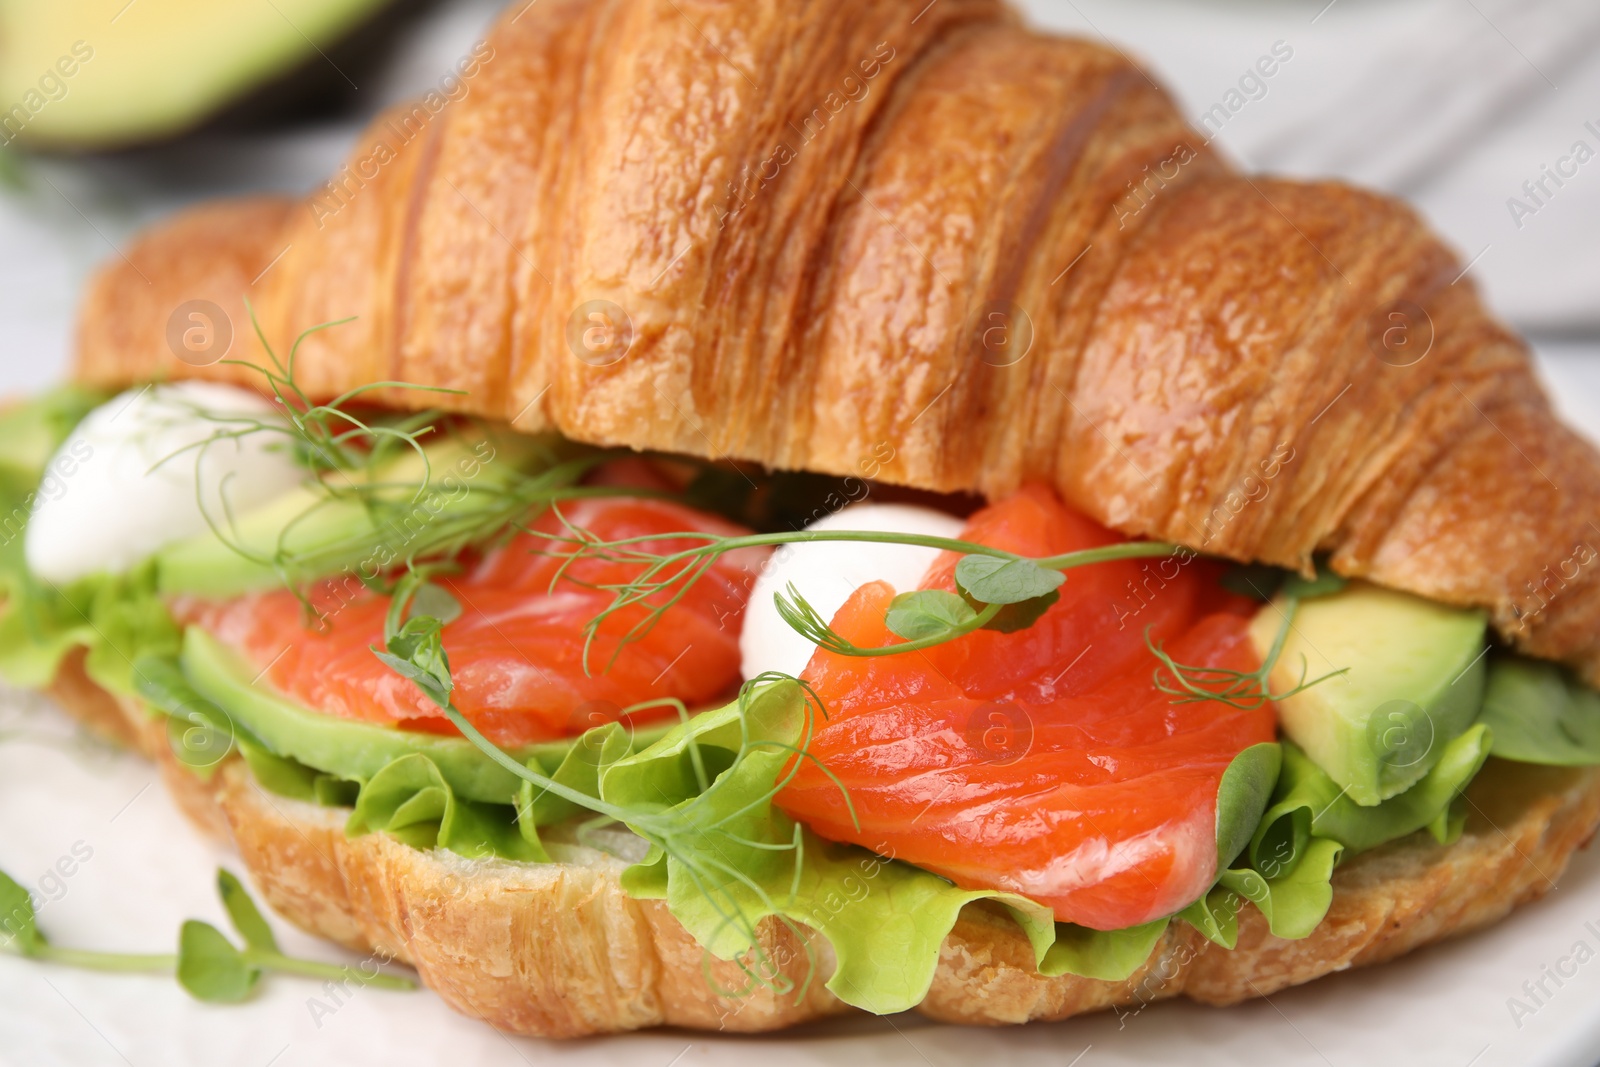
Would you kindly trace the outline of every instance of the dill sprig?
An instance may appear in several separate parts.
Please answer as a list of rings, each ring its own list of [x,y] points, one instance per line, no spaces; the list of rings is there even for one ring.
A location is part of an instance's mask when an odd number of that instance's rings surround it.
[[[218,365],[238,367],[259,376],[283,413],[283,420],[255,419],[238,413],[218,417],[197,407],[197,415],[231,426],[176,453],[205,450],[217,442],[262,433],[283,436],[297,462],[315,474],[369,470],[392,457],[394,450],[405,447],[414,452],[429,474],[429,458],[422,442],[445,414],[441,409],[429,409],[405,415],[364,418],[350,407],[377,390],[390,389],[465,396],[464,390],[395,381],[381,381],[355,387],[326,402],[316,402],[299,384],[295,374],[301,346],[311,335],[355,321],[349,318],[319,324],[302,331],[293,342],[286,360],[281,359],[267,338],[249,301],[245,301],[252,325],[270,366],[239,359],[221,359]],[[337,482],[329,482],[329,492],[341,491]],[[416,491],[426,492],[426,480]]]
[[[1162,542],[1130,542],[1050,556],[1031,557],[963,539],[884,531],[790,531],[729,536],[699,530],[652,534],[607,540],[573,523],[555,505],[551,506],[565,532],[526,531],[551,543],[545,553],[563,558],[551,578],[550,588],[569,576],[569,569],[582,558],[637,565],[642,569],[629,581],[590,585],[612,594],[612,601],[585,625],[583,663],[586,673],[591,671],[591,654],[604,624],[615,615],[643,608],[643,612],[616,641],[607,669],[627,645],[644,637],[724,555],[742,550],[814,542],[886,543],[931,548],[959,554],[954,576],[960,595],[927,589],[897,596],[888,616],[889,629],[905,641],[869,648],[855,644],[833,629],[830,622],[791,585],[773,598],[780,617],[814,644],[847,656],[891,656],[929,648],[983,628],[1014,630],[1030,624],[1057,599],[1068,570],[1105,561],[1172,555],[1178,546]],[[651,544],[691,542],[681,550],[657,551]],[[940,614],[919,610],[929,605],[929,594],[939,598]],[[929,618],[945,624],[930,626]]]
[[[1300,597],[1286,596],[1283,601],[1280,624],[1261,666],[1255,671],[1245,672],[1227,668],[1178,663],[1165,649],[1163,645],[1152,640],[1149,626],[1144,631],[1145,644],[1159,662],[1151,676],[1155,688],[1174,697],[1173,703],[1218,702],[1240,710],[1254,710],[1267,703],[1282,701],[1332,677],[1346,673],[1350,668],[1340,668],[1308,681],[1306,677],[1310,665],[1302,654],[1298,682],[1287,690],[1275,693],[1271,691],[1270,678],[1280,658],[1300,602]]]
[[[788,841],[761,840],[741,833],[734,826],[745,816],[766,809],[808,761],[838,786],[857,830],[860,826],[847,789],[809,749],[821,703],[806,682],[786,676],[766,673],[743,684],[737,699],[740,743],[730,765],[712,780],[694,733],[685,738],[699,792],[679,804],[629,806],[611,802],[570,787],[515,759],[481,733],[449,700],[448,691],[424,688],[466,739],[496,763],[520,779],[596,814],[580,828],[580,834],[608,824],[622,824],[675,865],[675,874],[685,878],[718,918],[717,933],[732,928],[753,950],[734,961],[748,981],[743,989],[715,989],[721,996],[743,996],[759,986],[782,996],[796,990],[795,983],[767,961],[757,926],[735,893],[736,887],[752,895],[760,905],[759,914],[770,914],[797,938],[805,941],[805,930],[785,914],[766,888],[727,855],[730,848],[792,853],[793,877],[789,899],[797,897],[805,859],[805,840],[802,825],[794,822]],[[805,720],[795,743],[752,736],[748,715],[752,695],[770,684],[797,684],[804,694]],[[731,781],[739,765],[761,749],[786,753],[793,758],[766,789],[732,811],[718,811],[718,784]],[[424,661],[447,658],[432,626],[424,623],[429,648],[417,656]],[[816,959],[808,950],[806,978],[799,988],[800,995],[815,977]],[[681,703],[675,703],[684,722],[690,718]]]
[[[247,302],[251,321],[268,361],[264,364],[235,359],[220,361],[258,375],[279,413],[273,416],[209,412],[195,405],[195,414],[218,425],[211,435],[161,458],[156,466],[193,452],[200,510],[213,536],[235,554],[271,574],[315,613],[305,585],[357,562],[377,547],[394,548],[394,556],[377,575],[358,576],[371,590],[392,592],[397,575],[414,575],[510,536],[520,522],[558,500],[620,495],[623,489],[578,484],[591,469],[615,454],[554,439],[500,434],[479,423],[435,408],[404,414],[369,411],[358,407],[373,391],[395,389],[464,396],[461,390],[384,380],[350,389],[330,400],[318,403],[298,382],[296,370],[302,344],[315,333],[353,321],[346,319],[314,326],[296,337],[285,360],[279,357]],[[227,478],[219,489],[220,515],[207,505],[197,472],[209,449],[255,435],[275,435],[306,473],[310,499],[298,513],[286,516],[262,539],[262,530],[245,531],[229,500]],[[440,484],[438,461],[490,461],[503,454],[492,477],[475,477],[463,498],[417,522],[418,508]],[[364,515],[364,523],[340,521],[354,507]]]

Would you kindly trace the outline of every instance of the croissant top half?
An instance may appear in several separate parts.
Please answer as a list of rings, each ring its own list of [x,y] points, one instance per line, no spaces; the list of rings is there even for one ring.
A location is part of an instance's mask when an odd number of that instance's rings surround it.
[[[296,376],[315,395],[387,379],[466,390],[464,396],[391,391],[394,405],[453,407],[574,438],[995,495],[1037,479],[1107,525],[1225,556],[1305,569],[1320,551],[1339,572],[1490,612],[1499,634],[1534,655],[1567,661],[1600,684],[1600,454],[1554,418],[1522,344],[1485,311],[1455,256],[1402,204],[1340,185],[1240,176],[1182,121],[1164,91],[1115,49],[1029,32],[992,0],[518,0],[437,93],[379,118],[332,181],[303,200],[258,199],[197,208],[150,232],[97,277],[82,310],[79,377],[112,386],[165,375],[238,377],[238,368],[179,361],[168,333],[197,299],[219,304],[234,324],[233,358],[262,359],[242,302],[248,297],[278,352],[309,326],[357,316],[302,343]]]

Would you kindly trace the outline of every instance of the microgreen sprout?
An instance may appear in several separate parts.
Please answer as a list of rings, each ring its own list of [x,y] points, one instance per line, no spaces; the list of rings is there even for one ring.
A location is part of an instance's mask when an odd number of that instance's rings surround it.
[[[586,821],[584,829],[590,832],[607,822],[624,825],[674,865],[713,909],[723,927],[734,929],[755,948],[751,960],[741,957],[738,964],[750,981],[781,994],[792,992],[793,983],[764,959],[757,928],[738,901],[738,890],[754,895],[768,912],[779,913],[765,888],[726,856],[734,848],[791,853],[797,881],[804,862],[804,836],[797,823],[785,841],[762,840],[741,831],[740,822],[766,808],[808,760],[839,786],[848,808],[851,800],[837,779],[808,749],[821,703],[807,683],[783,675],[765,674],[743,684],[736,702],[740,740],[731,762],[714,778],[694,730],[687,730],[685,744],[698,788],[688,799],[622,803],[576,789],[516,759],[489,739],[453,704],[448,655],[443,646],[441,621],[435,616],[408,614],[404,606],[388,615],[384,647],[372,651],[398,673],[416,683],[470,743],[501,767],[540,790],[594,813],[598,818]],[[803,721],[795,742],[758,736],[751,726],[752,701],[775,684],[797,686],[803,697]],[[740,764],[762,751],[783,753],[786,764],[765,791],[731,811],[721,811],[719,788]],[[679,701],[652,701],[634,708],[673,705],[685,724],[690,720],[687,711]],[[603,747],[601,774],[617,759],[626,758],[630,746],[622,745],[608,763]],[[797,938],[805,935],[797,923],[778,916]],[[808,980],[816,961],[808,960]],[[417,586],[403,593],[411,599]]]
[[[894,655],[929,648],[983,628],[1009,632],[1032,624],[1057,598],[1067,570],[1100,562],[1172,555],[1178,546],[1161,542],[1128,542],[1034,559],[976,542],[936,536],[884,531],[806,530],[729,536],[700,531],[642,535],[605,541],[568,520],[558,505],[551,508],[561,521],[563,532],[527,531],[552,543],[547,553],[564,557],[550,580],[552,590],[579,558],[634,564],[642,568],[631,581],[594,586],[612,594],[612,602],[585,625],[584,668],[590,673],[593,647],[603,625],[613,616],[642,606],[643,614],[622,635],[612,654],[612,663],[626,645],[645,636],[724,555],[742,550],[812,542],[888,543],[929,548],[960,554],[954,576],[959,595],[942,592],[934,599],[926,589],[896,596],[886,617],[890,630],[905,641],[867,649],[844,638],[793,586],[774,596],[777,610],[787,623],[814,643],[845,656]],[[652,549],[651,544],[691,542],[688,547],[665,552]],[[953,600],[964,601],[967,611],[955,606]]]
[[[268,924],[237,877],[220,868],[216,879],[220,899],[245,947],[238,947],[216,927],[196,919],[183,923],[176,954],[135,954],[102,952],[57,946],[38,927],[33,903],[28,890],[0,871],[0,950],[36,960],[87,969],[118,972],[172,972],[186,991],[201,1001],[229,1003],[246,999],[264,972],[276,972],[395,989],[414,989],[417,983],[407,978],[362,968],[289,957],[282,952]]]

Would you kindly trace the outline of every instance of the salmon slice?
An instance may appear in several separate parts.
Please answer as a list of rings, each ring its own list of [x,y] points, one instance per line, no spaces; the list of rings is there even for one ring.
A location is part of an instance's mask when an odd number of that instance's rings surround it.
[[[435,579],[459,601],[463,613],[442,631],[455,685],[453,701],[466,718],[500,745],[518,745],[559,738],[617,718],[626,706],[669,696],[694,707],[730,694],[739,684],[739,617],[765,551],[744,550],[724,555],[643,637],[618,649],[619,639],[648,613],[644,604],[614,614],[602,625],[584,672],[584,627],[612,602],[612,594],[594,587],[632,581],[645,565],[584,555],[557,580],[557,570],[571,549],[521,531],[453,576]],[[200,626],[246,655],[273,685],[312,709],[340,717],[450,733],[456,730],[416,686],[378,661],[370,647],[383,645],[383,623],[390,599],[365,590],[352,576],[326,581],[310,596],[320,620],[287,590],[221,602],[182,601],[173,607],[184,622]],[[638,549],[660,553],[680,550],[698,542],[663,535],[688,531],[733,535],[750,532],[714,516],[665,501],[630,497],[585,499],[562,507],[569,521],[605,540],[650,536]],[[564,532],[557,515],[546,513],[531,528],[551,535]]]
[[[959,886],[1017,892],[1052,908],[1060,920],[1100,929],[1121,929],[1168,915],[1201,896],[1216,877],[1215,797],[1222,774],[1240,750],[1275,737],[1275,713],[1270,704],[1247,710],[1212,701],[1177,703],[1152,682],[1157,662],[1144,644],[1145,627],[1180,663],[1252,671],[1259,666],[1245,629],[1251,604],[1222,590],[1216,564],[1193,559],[1122,561],[1070,570],[1059,601],[1034,626],[1012,634],[983,631],[934,648],[895,657],[851,658],[818,650],[804,674],[827,709],[808,750],[839,782],[805,762],[777,799],[783,809],[827,839],[857,843],[948,877]],[[1035,557],[1124,540],[1063,506],[1050,491],[1031,487],[973,516],[962,537]],[[859,588],[833,620],[834,629],[860,646],[896,643],[883,621],[894,591],[882,582]],[[954,555],[936,560],[922,587],[953,590]],[[849,793],[858,827],[839,785]]]

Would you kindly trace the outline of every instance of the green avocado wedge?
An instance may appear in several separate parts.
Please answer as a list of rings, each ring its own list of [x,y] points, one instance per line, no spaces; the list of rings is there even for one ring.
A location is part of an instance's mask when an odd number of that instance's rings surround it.
[[[26,401],[0,410],[0,486],[21,496],[37,490],[47,499],[54,494],[50,485],[40,484],[47,474],[46,467],[60,445],[87,414],[106,399],[102,393],[77,385],[63,385]],[[56,472],[60,477],[70,477],[72,471],[64,469]]]
[[[108,148],[181,133],[245,94],[308,61],[331,62],[318,55],[387,4],[387,0],[165,0],[0,0],[0,105],[4,144],[14,139],[29,146]]]
[[[1481,721],[1493,730],[1493,756],[1526,763],[1568,766],[1600,764],[1600,694],[1576,680],[1570,672],[1558,665],[1506,653],[1491,655]]]
[[[214,530],[166,547],[156,555],[160,591],[224,598],[342,574],[352,582],[372,580],[402,560],[432,553],[486,527],[498,529],[527,510],[535,494],[575,482],[584,464],[562,462],[579,451],[553,439],[503,433],[472,437],[450,435],[427,445],[421,454],[410,449],[366,474],[332,475],[322,484],[307,484],[235,519],[225,531]],[[485,520],[504,512],[503,523]]]
[[[367,782],[395,760],[420,753],[433,763],[457,795],[468,800],[514,805],[523,781],[496,764],[465,739],[348,720],[311,711],[272,691],[237,654],[197,627],[187,629],[179,661],[183,677],[199,699],[187,698],[179,691],[160,694],[146,690],[142,695],[166,706],[161,709],[170,715],[186,716],[195,709],[186,704],[215,705],[240,733],[272,754],[346,780]],[[556,770],[572,747],[572,739],[507,750],[519,761],[534,760],[548,772]],[[675,723],[634,730],[634,744],[642,748],[666,733]]]
[[[1277,701],[1282,731],[1358,805],[1373,806],[1401,793],[1422,779],[1440,758],[1447,744],[1472,725],[1483,703],[1486,618],[1481,612],[1456,609],[1366,583],[1352,582],[1338,592],[1300,602],[1272,677],[1273,692],[1289,692],[1303,680],[1323,680]],[[1263,654],[1280,626],[1286,605],[1280,600],[1263,608],[1250,627],[1254,645]]]

